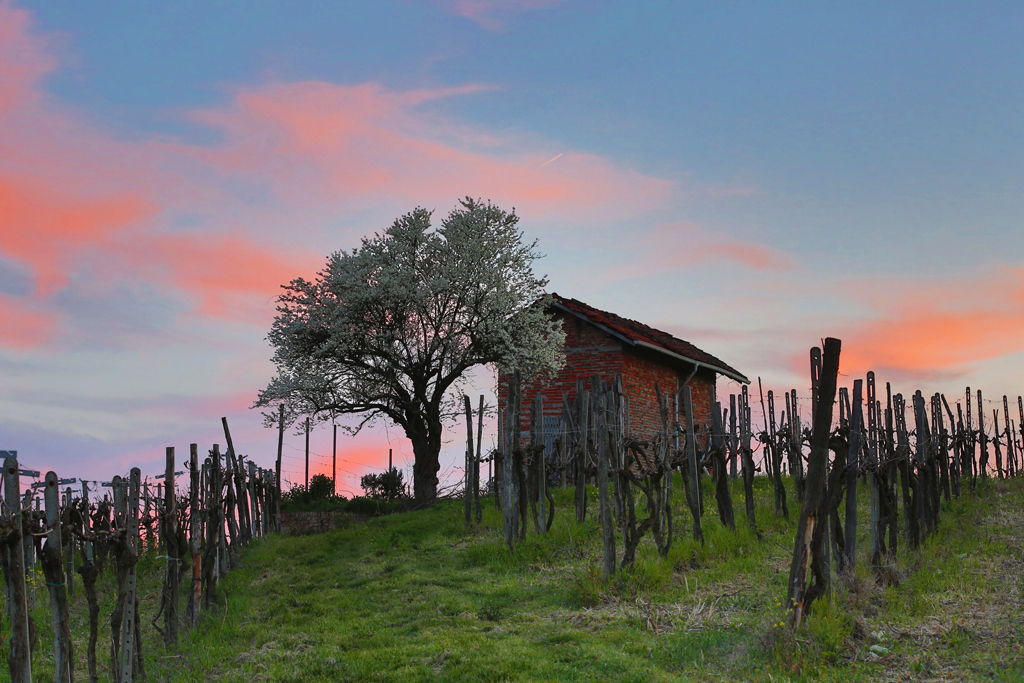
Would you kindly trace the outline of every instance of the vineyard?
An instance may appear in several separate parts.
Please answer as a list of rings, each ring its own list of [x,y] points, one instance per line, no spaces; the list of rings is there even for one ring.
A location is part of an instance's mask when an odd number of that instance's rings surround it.
[[[172,447],[155,496],[137,468],[106,483],[103,498],[84,481],[77,497],[50,471],[42,483],[44,507],[33,507],[33,489],[22,495],[21,476],[39,476],[7,457],[0,537],[7,592],[7,663],[13,681],[117,680],[645,680],[886,678],[892,672],[915,677],[1019,680],[1024,674],[1024,639],[1019,632],[1024,538],[1023,450],[1017,425],[1024,424],[1024,400],[1017,398],[1020,420],[1015,425],[1007,396],[990,415],[981,392],[966,391],[963,404],[941,395],[881,393],[874,374],[838,388],[839,342],[831,339],[810,354],[811,424],[800,423],[797,391],[788,391],[777,416],[775,392],[758,396],[764,428],[754,431],[752,397],[746,387],[727,404],[714,403],[710,425],[695,424],[686,385],[674,397],[656,386],[663,426],[655,440],[635,440],[624,427],[629,406],[617,379],[596,377],[565,398],[560,422],[547,434],[538,400],[523,418],[518,379],[514,377],[503,425],[529,425],[524,439],[508,428],[497,452],[481,453],[483,402],[474,417],[468,397],[465,485],[461,501],[371,520],[350,529],[299,538],[270,533],[279,529],[279,494],[275,476],[235,453],[225,419],[226,454],[215,445],[202,463],[195,444],[181,472]],[[481,487],[481,465],[490,462],[497,474],[489,487]]]
[[[144,483],[139,468],[133,468],[127,478],[115,476],[108,482],[61,480],[52,471],[21,495],[21,476],[38,477],[40,473],[22,469],[15,454],[5,458],[3,474],[3,512],[0,527],[9,634],[7,661],[12,681],[28,683],[34,680],[73,681],[76,666],[85,661],[88,681],[99,681],[100,663],[113,681],[145,680],[144,633],[151,625],[166,648],[175,648],[183,624],[196,629],[202,613],[217,602],[218,581],[238,564],[240,551],[253,540],[278,528],[279,494],[274,475],[235,453],[227,423],[222,419],[228,448],[223,456],[217,444],[200,466],[197,444],[190,446],[187,495],[178,495],[176,460],[173,446],[166,449],[166,469],[151,496],[148,478]],[[147,623],[140,618],[141,593],[140,560],[148,552],[164,559],[158,613]],[[88,638],[83,657],[72,631],[73,621],[69,606],[75,590],[78,574],[87,604]],[[41,666],[37,653],[43,627],[37,614],[44,593],[48,595],[53,638],[52,657],[47,673],[34,676]],[[109,609],[109,631],[100,632],[101,603],[97,583],[104,574],[117,581],[114,590],[105,592]],[[90,499],[90,482],[110,491],[92,503]],[[81,494],[74,497],[69,485],[61,496],[61,484],[80,484]],[[40,511],[35,490],[42,489],[45,506]],[[156,563],[149,561],[146,568],[152,573]]]

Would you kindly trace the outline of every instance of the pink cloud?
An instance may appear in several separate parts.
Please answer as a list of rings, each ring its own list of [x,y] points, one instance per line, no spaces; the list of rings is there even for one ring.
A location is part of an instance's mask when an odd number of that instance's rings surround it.
[[[441,0],[442,5],[453,13],[471,20],[487,29],[494,30],[500,29],[507,18],[528,11],[553,8],[566,0]]]
[[[732,263],[751,270],[767,272],[782,272],[791,270],[794,266],[792,258],[786,253],[759,243],[740,240],[714,234],[699,225],[682,220],[657,226],[633,241],[630,257],[619,259],[622,264],[608,270],[608,276],[615,281],[645,276],[669,273],[690,267],[713,263]]]
[[[32,23],[31,14],[26,10],[14,8],[10,2],[0,2],[0,116],[12,109],[22,106],[24,98],[34,96],[33,87],[40,78],[57,66],[57,60],[46,52],[43,39],[30,34]]]
[[[323,259],[294,246],[305,230],[301,224],[286,234],[267,225],[269,215],[282,222],[299,213],[327,223],[336,215],[379,213],[384,217],[364,229],[378,229],[398,213],[423,205],[444,209],[463,195],[481,196],[517,209],[525,216],[570,217],[579,222],[625,215],[662,202],[674,187],[668,182],[619,167],[596,155],[568,150],[553,164],[543,165],[552,155],[543,145],[517,136],[484,131],[429,113],[429,102],[492,89],[474,84],[452,88],[393,91],[378,84],[340,85],[322,82],[282,83],[236,89],[229,105],[192,112],[187,116],[222,133],[222,143],[203,146],[159,138],[120,139],[45,92],[40,79],[60,66],[47,36],[34,35],[30,13],[0,3],[0,213],[0,254],[30,268],[36,279],[36,304],[41,305],[69,282],[69,275],[85,267],[111,281],[119,278],[150,282],[172,295],[175,290],[196,296],[198,314],[227,315],[242,297],[265,300],[294,277],[313,273]],[[181,216],[189,216],[187,233],[176,223]]]
[[[0,295],[0,345],[20,349],[29,349],[47,341],[52,335],[56,327],[56,321],[53,316],[33,309],[22,302]]]
[[[619,215],[664,201],[673,184],[619,167],[598,156],[569,150],[554,164],[543,166],[551,155],[540,151],[504,151],[524,146],[517,139],[481,134],[456,122],[438,119],[417,109],[426,101],[483,90],[478,86],[432,91],[393,92],[377,84],[337,85],[319,81],[273,85],[237,91],[230,107],[194,112],[193,119],[221,129],[227,142],[217,148],[191,148],[189,152],[227,173],[268,187],[283,201],[356,202],[361,204],[398,201],[405,205],[440,200],[447,203],[463,195],[482,196],[540,215],[575,211]],[[483,136],[490,142],[482,148],[477,144]]]

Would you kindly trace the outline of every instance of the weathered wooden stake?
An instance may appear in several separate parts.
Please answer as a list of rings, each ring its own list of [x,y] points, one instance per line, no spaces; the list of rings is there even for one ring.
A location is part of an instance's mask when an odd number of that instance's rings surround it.
[[[138,672],[138,661],[136,644],[138,611],[137,596],[137,572],[139,533],[139,504],[141,471],[137,468],[132,468],[130,475],[127,507],[125,514],[127,569],[125,584],[125,599],[121,622],[121,638],[118,680],[122,683],[131,683]]]
[[[473,424],[471,403],[468,395],[464,395],[464,403],[467,426],[467,445],[465,453],[464,482],[464,516],[466,525],[470,526],[472,522],[474,501],[473,475],[474,469],[473,462],[475,453],[473,439]]]
[[[283,446],[284,429],[285,425],[285,408],[283,404],[279,406],[278,443],[275,476],[274,515],[275,521],[275,531],[280,532],[280,507],[282,478],[281,477]]]
[[[694,538],[704,545],[704,539],[701,522],[702,514],[702,506],[701,502],[702,490],[700,473],[701,469],[696,450],[696,439],[693,412],[691,388],[688,384],[684,384],[682,388],[683,401],[686,423],[686,443],[688,458],[690,488],[691,510],[693,521],[693,532]]]
[[[832,410],[835,397],[841,344],[840,340],[828,337],[824,343],[823,367],[814,415],[806,485],[806,495],[801,509],[788,583],[788,596],[787,603],[791,611],[791,624],[793,628],[799,627],[805,614],[809,613],[812,601],[824,593],[828,582],[822,566],[821,547],[825,520],[818,524],[825,500],[828,463],[828,444],[831,432]],[[809,575],[813,576],[815,583],[808,587]]]
[[[165,459],[164,500],[165,519],[164,528],[164,543],[166,558],[166,569],[164,589],[164,642],[167,647],[175,647],[177,643],[179,588],[180,578],[178,572],[179,559],[184,549],[178,547],[177,505],[175,479],[175,447],[166,447]]]
[[[28,606],[26,584],[26,558],[24,553],[23,532],[24,528],[23,517],[19,502],[21,498],[20,491],[19,466],[16,457],[12,456],[4,460],[4,488],[9,524],[4,571],[7,591],[8,613],[11,623],[10,647],[8,661],[12,683],[32,683],[32,677],[30,643],[31,619]]]
[[[740,396],[741,402],[741,434],[740,438],[742,461],[742,472],[744,483],[746,515],[751,526],[756,532],[755,505],[753,483],[755,474],[754,470],[753,451],[751,445],[752,434],[751,413],[749,402],[748,387],[743,385]]]
[[[602,389],[600,378],[596,375],[590,380],[595,393],[596,407],[597,473],[600,519],[602,529],[603,549],[602,579],[606,580],[615,574],[616,568],[615,532],[612,514],[612,504],[609,488],[609,474],[610,462],[609,453],[610,427],[608,418],[611,412],[611,392]]]
[[[473,493],[475,505],[475,520],[478,525],[482,520],[482,506],[480,496],[480,473],[482,450],[482,435],[484,411],[485,406],[484,401],[484,396],[480,394],[479,401],[479,406],[477,416],[477,428],[478,426],[476,445],[476,451],[473,463]]]
[[[45,503],[47,534],[41,557],[41,562],[50,597],[50,602],[54,640],[55,680],[59,683],[70,683],[73,679],[73,649],[68,610],[68,598],[66,590],[59,499],[58,476],[50,470],[45,476]]]
[[[198,459],[198,445],[194,443],[190,445],[190,474],[189,525],[192,559],[192,582],[190,594],[190,619],[192,628],[198,628],[199,624],[202,580],[202,560],[200,550],[202,534],[201,513],[199,505],[200,473]]]
[[[863,382],[860,378],[854,381],[853,404],[851,412],[849,446],[846,469],[846,501],[844,543],[844,570],[852,570],[855,563],[855,553],[857,518],[857,479],[859,472],[858,457],[859,453],[862,412],[862,398]]]
[[[714,466],[717,474],[716,481],[716,497],[719,514],[722,524],[735,531],[735,522],[729,486],[729,479],[726,474],[725,445],[723,422],[721,412],[722,408],[720,402],[715,402],[712,406],[712,451],[714,455]]]

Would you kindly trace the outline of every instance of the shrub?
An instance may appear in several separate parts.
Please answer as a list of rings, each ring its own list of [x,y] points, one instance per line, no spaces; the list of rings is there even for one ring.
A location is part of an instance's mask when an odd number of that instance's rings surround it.
[[[367,498],[390,500],[396,500],[408,497],[408,487],[403,481],[403,472],[393,467],[381,474],[368,474],[361,477],[360,484]]]

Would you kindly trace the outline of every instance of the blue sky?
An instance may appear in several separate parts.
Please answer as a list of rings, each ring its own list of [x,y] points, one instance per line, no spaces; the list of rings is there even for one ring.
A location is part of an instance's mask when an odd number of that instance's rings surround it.
[[[780,390],[805,386],[806,349],[824,336],[842,337],[849,379],[871,368],[902,390],[961,392],[967,383],[998,397],[1022,392],[1024,349],[1024,130],[1024,7],[1016,3],[651,3],[506,0],[310,3],[214,3],[10,2],[0,2],[0,185],[0,378],[12,391],[1,403],[0,433],[31,462],[82,476],[85,462],[104,471],[159,462],[165,445],[217,441],[221,414],[238,425],[240,449],[269,466],[275,443],[246,407],[272,371],[265,341],[277,283],[316,270],[330,251],[348,247],[419,204],[446,213],[466,193],[516,207],[527,235],[539,239],[553,290],[676,333]],[[381,463],[389,443],[401,457],[412,457],[400,434],[380,427],[349,443],[351,477]],[[316,434],[317,452],[329,449],[329,434]]]

